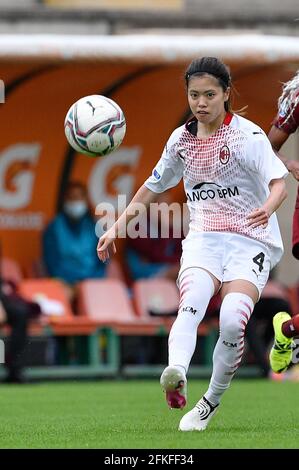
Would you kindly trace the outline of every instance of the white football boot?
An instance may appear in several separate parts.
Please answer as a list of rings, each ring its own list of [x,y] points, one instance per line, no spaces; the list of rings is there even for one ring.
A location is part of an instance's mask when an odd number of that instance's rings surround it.
[[[187,380],[185,375],[181,369],[175,366],[169,366],[164,369],[160,379],[160,383],[162,387],[166,394],[166,398],[169,408],[178,408],[182,409],[186,405],[187,397]]]
[[[207,426],[211,419],[218,410],[218,405],[214,406],[203,396],[192,410],[185,414],[181,420],[179,426],[179,430],[184,431],[201,431],[205,430]]]

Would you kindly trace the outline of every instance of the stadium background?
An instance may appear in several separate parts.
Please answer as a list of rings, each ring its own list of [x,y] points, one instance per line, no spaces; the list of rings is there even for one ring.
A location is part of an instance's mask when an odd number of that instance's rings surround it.
[[[149,174],[173,128],[181,124],[188,114],[182,77],[185,67],[194,55],[205,53],[222,56],[231,67],[237,93],[234,103],[235,110],[248,104],[247,116],[262,126],[266,132],[270,128],[282,82],[288,79],[298,67],[299,53],[298,40],[294,37],[291,2],[281,10],[277,1],[271,11],[273,21],[265,21],[265,35],[259,23],[267,5],[267,1],[257,14],[252,7],[245,12],[229,4],[226,13],[216,1],[202,10],[196,8],[196,2],[168,1],[159,4],[161,11],[157,13],[157,2],[72,2],[51,0],[46,8],[31,2],[17,2],[13,11],[4,5],[0,28],[2,43],[0,50],[0,75],[5,85],[6,101],[0,108],[1,140],[1,158],[0,221],[2,252],[20,263],[22,270],[30,273],[33,262],[40,257],[40,233],[56,211],[60,195],[69,178],[76,178],[87,183],[90,198],[93,205],[103,201],[115,203],[117,194],[122,191],[129,198]],[[107,94],[120,103],[127,117],[127,134],[121,149],[107,159],[94,160],[73,153],[67,145],[63,129],[63,121],[67,109],[79,97],[94,93]],[[297,183],[288,178],[289,197],[279,214],[286,251],[277,273],[279,279],[288,285],[297,279],[297,264],[290,254],[291,238],[289,214],[293,207]],[[282,149],[287,156],[296,158],[299,137],[295,134]],[[248,42],[245,55],[235,46],[239,41]],[[182,187],[173,191],[175,199],[182,200]],[[276,33],[284,28],[289,35],[288,39]],[[172,29],[162,29],[163,21],[167,27],[171,18],[173,23]],[[113,28],[114,34],[101,36],[102,32]],[[227,26],[221,32],[210,27]],[[155,20],[160,29],[152,30]],[[196,21],[202,29],[194,30]],[[94,5],[102,8],[94,13]],[[82,27],[77,35],[79,19]],[[149,29],[144,28],[146,16]],[[72,3],[77,9],[67,9]],[[211,18],[214,11],[217,21]],[[60,35],[64,29],[68,35]]]
[[[33,262],[40,257],[40,234],[49,220],[55,215],[61,193],[69,179],[77,179],[87,183],[90,198],[94,207],[100,202],[110,202],[116,206],[118,193],[126,194],[128,200],[147,177],[161,153],[165,142],[173,129],[182,123],[188,115],[183,80],[183,72],[188,62],[184,56],[192,56],[195,50],[201,53],[201,38],[188,36],[195,43],[190,51],[187,47],[183,56],[175,41],[166,41],[173,58],[165,60],[163,44],[166,38],[160,35],[160,47],[154,37],[148,36],[145,45],[147,52],[144,56],[138,51],[133,50],[131,57],[125,58],[122,50],[117,52],[113,42],[105,41],[105,51],[102,51],[99,39],[96,54],[91,40],[87,43],[84,59],[80,50],[72,50],[72,59],[63,57],[69,45],[61,36],[54,54],[45,51],[54,49],[50,38],[40,37],[36,40],[40,48],[32,60],[32,44],[24,43],[21,38],[16,37],[15,50],[22,49],[22,64],[14,50],[11,57],[5,57],[5,43],[0,50],[0,73],[5,85],[5,103],[1,105],[0,123],[2,131],[1,150],[1,172],[0,223],[3,254],[18,261],[25,272],[29,271]],[[275,113],[277,98],[281,88],[281,82],[286,81],[296,70],[298,57],[286,60],[284,54],[278,52],[275,60],[269,60],[267,54],[276,45],[268,41],[266,51],[259,58],[258,36],[246,35],[252,42],[245,60],[241,53],[236,59],[228,50],[223,53],[231,68],[237,93],[234,102],[235,110],[248,105],[246,116],[254,121],[267,131]],[[73,102],[83,96],[97,93],[107,95],[117,101],[125,111],[127,122],[127,135],[120,149],[106,159],[94,159],[75,154],[68,146],[64,134],[63,124],[66,111]],[[279,214],[286,247],[286,254],[280,268],[280,278],[285,282],[293,282],[296,277],[296,266],[290,255],[290,219],[283,216],[288,213],[287,206],[292,210],[294,184],[289,177],[288,182],[290,194],[288,201]],[[223,41],[234,40],[234,36],[227,35],[223,39],[210,35],[214,48],[207,46],[207,53],[219,50]],[[296,145],[288,144],[286,155],[295,157]],[[125,36],[123,40],[125,47],[133,49],[130,36]],[[174,190],[174,196],[182,200],[182,189]],[[281,49],[289,47],[282,40]],[[209,36],[205,36],[205,43],[209,41]],[[143,38],[139,37],[141,48]]]

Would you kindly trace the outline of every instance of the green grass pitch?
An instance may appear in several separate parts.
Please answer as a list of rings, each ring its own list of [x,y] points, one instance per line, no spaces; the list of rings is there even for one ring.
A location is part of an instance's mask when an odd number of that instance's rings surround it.
[[[1,385],[1,404],[0,448],[48,448],[149,449],[220,449],[298,448],[299,419],[298,390],[299,384],[286,382],[280,383],[263,380],[242,380],[236,378],[223,398],[219,411],[205,432],[181,433],[177,429],[183,410],[168,410],[158,380],[146,380],[79,382],[40,383],[21,386]],[[206,389],[208,382],[201,380],[190,380],[188,384],[189,392],[187,410],[192,407]]]

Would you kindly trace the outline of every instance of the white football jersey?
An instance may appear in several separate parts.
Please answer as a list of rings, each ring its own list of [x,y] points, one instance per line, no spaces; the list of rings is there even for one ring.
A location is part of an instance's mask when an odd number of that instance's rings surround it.
[[[257,240],[266,244],[271,248],[277,248],[281,256],[283,249],[282,242],[275,213],[271,216],[267,228],[258,227],[254,228],[248,226],[248,222],[246,218],[253,210],[262,206],[269,195],[269,183],[274,179],[285,177],[288,173],[287,169],[273,151],[270,142],[262,129],[250,121],[240,116],[227,113],[224,122],[216,132],[205,140],[196,137],[196,118],[192,119],[172,133],[164,149],[162,156],[153,170],[152,175],[145,181],[145,186],[153,192],[160,193],[176,185],[183,178],[188,207],[190,212],[190,231],[201,232],[234,232]]]

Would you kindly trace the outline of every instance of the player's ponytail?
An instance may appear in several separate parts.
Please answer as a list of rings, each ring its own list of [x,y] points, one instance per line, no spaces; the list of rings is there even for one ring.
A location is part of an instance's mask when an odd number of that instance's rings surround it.
[[[299,86],[299,71],[298,69],[294,77],[283,85],[283,90],[278,100],[278,105],[280,117],[283,124],[287,123],[292,116],[293,110],[296,106],[299,100],[299,92],[298,94]]]

